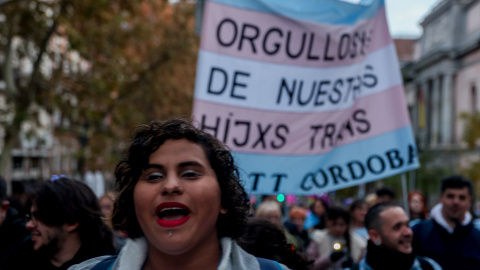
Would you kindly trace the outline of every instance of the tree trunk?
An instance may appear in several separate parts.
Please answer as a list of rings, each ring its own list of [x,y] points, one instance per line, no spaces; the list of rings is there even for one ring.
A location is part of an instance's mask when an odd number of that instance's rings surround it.
[[[11,124],[4,126],[5,130],[4,145],[1,152],[0,157],[0,174],[4,174],[8,172],[7,167],[11,159],[11,153],[16,144],[18,140],[18,136],[21,130],[21,124],[25,121],[27,110],[22,111],[16,110],[14,118]]]

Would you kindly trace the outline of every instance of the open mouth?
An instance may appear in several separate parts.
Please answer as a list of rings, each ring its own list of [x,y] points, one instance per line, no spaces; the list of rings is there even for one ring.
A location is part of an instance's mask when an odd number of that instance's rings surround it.
[[[189,211],[181,208],[164,208],[158,213],[158,217],[163,220],[169,221],[181,219],[189,215]]]
[[[185,205],[180,203],[174,202],[166,202],[168,203],[163,203],[157,206],[156,210],[157,214],[157,222],[160,226],[167,227],[174,227],[179,226],[185,223],[190,217],[190,209]]]
[[[399,245],[410,247],[411,245],[411,243],[412,239],[410,238],[407,238],[399,240]]]

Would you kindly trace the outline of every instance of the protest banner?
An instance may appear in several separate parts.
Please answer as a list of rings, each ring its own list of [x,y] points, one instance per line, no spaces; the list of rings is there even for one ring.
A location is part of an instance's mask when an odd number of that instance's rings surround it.
[[[211,133],[231,148],[248,192],[255,194],[269,194],[282,193],[303,195],[316,194],[373,181],[414,169],[419,166],[414,139],[406,106],[402,80],[394,45],[389,33],[383,0],[373,0],[368,4],[354,4],[336,0],[279,1],[275,0],[212,0],[205,3],[196,81],[193,117],[201,129]]]

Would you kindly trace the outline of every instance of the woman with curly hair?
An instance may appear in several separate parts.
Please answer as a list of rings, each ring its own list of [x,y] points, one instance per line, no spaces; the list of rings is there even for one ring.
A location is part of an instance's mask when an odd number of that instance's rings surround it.
[[[130,269],[260,269],[262,263],[275,265],[276,269],[287,269],[273,261],[263,261],[243,251],[236,243],[234,239],[240,235],[247,218],[249,203],[246,193],[239,180],[237,168],[230,153],[223,144],[214,137],[196,128],[189,122],[179,119],[174,119],[163,122],[154,122],[139,127],[126,155],[115,169],[117,199],[114,206],[112,221],[115,229],[125,231],[130,238],[118,256],[107,258],[101,257],[89,260],[70,269],[111,269],[115,270]]]

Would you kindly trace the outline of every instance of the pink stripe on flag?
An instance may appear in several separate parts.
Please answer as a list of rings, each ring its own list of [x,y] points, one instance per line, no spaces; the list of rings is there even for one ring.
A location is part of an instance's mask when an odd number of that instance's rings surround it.
[[[224,141],[234,152],[282,155],[310,155],[327,153],[334,147],[353,143],[399,129],[410,125],[409,117],[405,105],[403,87],[399,85],[382,92],[359,99],[351,108],[339,111],[316,113],[304,113],[276,112],[229,106],[198,100],[194,101],[193,115],[200,127]]]
[[[377,15],[371,19],[358,21],[355,26],[333,25],[292,20],[271,14],[237,8],[213,2],[207,0],[205,8],[204,20],[202,28],[201,49],[230,56],[267,62],[310,67],[328,67],[349,65],[363,61],[367,54],[384,47],[392,42],[389,32],[384,7],[378,10]]]

